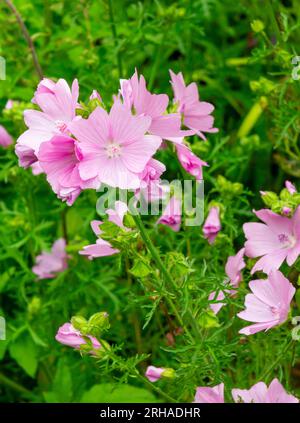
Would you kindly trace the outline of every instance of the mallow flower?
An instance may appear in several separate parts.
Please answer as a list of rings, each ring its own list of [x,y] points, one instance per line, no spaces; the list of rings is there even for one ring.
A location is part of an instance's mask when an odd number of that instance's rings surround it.
[[[78,165],[80,177],[85,181],[98,177],[101,182],[113,187],[117,187],[123,189],[136,189],[140,187],[140,179],[139,174],[143,172],[148,162],[159,147],[161,143],[161,138],[153,135],[145,135],[151,123],[151,118],[144,116],[133,116],[127,107],[122,105],[120,101],[116,100],[111,109],[109,115],[102,107],[97,107],[90,115],[87,120],[79,117],[69,125],[70,130],[79,142],[82,157]]]
[[[79,107],[78,103],[79,87],[76,78],[73,82],[71,89],[64,79],[59,79],[56,83],[48,79],[43,79],[38,86],[32,101],[40,107],[41,111],[30,109],[24,111],[24,121],[28,128],[18,139],[15,150],[18,157],[20,166],[27,167],[38,160],[39,147],[43,142],[48,141],[54,136],[64,134],[69,135],[68,125],[76,117],[76,108]]]
[[[176,75],[173,71],[170,70],[171,82],[174,94],[174,103],[177,104],[178,111],[182,116],[184,125],[194,131],[203,139],[205,139],[204,132],[213,133],[218,132],[218,129],[213,127],[214,117],[210,114],[214,111],[214,106],[207,102],[199,101],[199,95],[196,83],[194,82],[186,86],[183,76],[181,72]]]
[[[80,193],[82,189],[93,188],[97,188],[100,184],[100,183],[97,177],[87,180],[83,180],[80,176],[78,168],[82,155],[79,144],[72,138],[66,135],[55,135],[50,141],[42,143],[39,150],[39,163],[44,172],[46,173],[47,179],[53,190],[59,198],[66,201],[68,205],[72,205]]]
[[[251,294],[247,294],[245,300],[245,310],[237,314],[238,317],[244,320],[255,323],[240,330],[239,333],[247,335],[255,334],[260,331],[267,331],[273,327],[281,324],[287,320],[291,302],[296,290],[286,277],[278,270],[271,271],[266,280],[254,280],[249,283],[249,286],[252,292]]]
[[[202,167],[204,166],[208,166],[208,164],[195,155],[190,149],[190,148],[183,144],[175,143],[176,147],[177,155],[179,161],[182,166],[186,171],[188,173],[195,177],[198,181],[203,179],[203,174]]]
[[[220,383],[220,384],[213,387],[197,387],[195,397],[193,402],[196,403],[224,403],[224,383]]]
[[[91,223],[92,230],[98,238],[95,244],[88,245],[84,247],[78,254],[89,256],[87,257],[91,260],[99,257],[110,256],[116,254],[120,251],[112,247],[108,241],[101,239],[100,235],[102,234],[101,227],[102,221],[94,220]],[[105,212],[109,215],[108,220],[114,223],[120,227],[124,228],[123,221],[124,217],[128,210],[127,205],[120,201],[116,201],[114,209],[109,209]]]
[[[87,344],[87,342],[79,330],[75,329],[71,323],[65,323],[59,328],[57,333],[55,337],[56,341],[62,344],[73,348],[77,350],[83,346]],[[91,343],[93,349],[100,349],[101,345],[95,337],[91,336],[87,336]]]
[[[68,256],[65,250],[66,244],[65,240],[62,238],[54,242],[50,252],[44,252],[36,257],[36,263],[31,270],[38,276],[38,279],[44,279],[55,278],[56,274],[61,272],[65,270],[68,266],[67,262]]]
[[[221,229],[221,225],[219,213],[219,208],[216,206],[214,206],[210,208],[209,213],[203,226],[203,231],[204,237],[208,240],[209,244],[213,244],[217,235]]]
[[[254,211],[257,217],[261,219],[264,223],[251,222],[243,224],[243,229],[247,240],[245,244],[245,254],[252,258],[261,257],[256,263],[252,269],[251,274],[260,270],[267,274],[274,269],[278,269],[285,260],[289,266],[293,265],[300,253],[300,207],[299,205],[291,218],[279,215],[267,209],[263,209],[258,211]]]
[[[151,118],[151,123],[149,129],[149,133],[159,136],[162,138],[174,137],[178,137],[186,135],[192,135],[194,131],[181,131],[181,117],[179,113],[166,113],[169,101],[167,94],[153,94],[148,91],[146,87],[146,81],[142,74],[139,78],[137,71],[134,74],[130,79],[120,81],[121,88],[120,91],[124,104],[130,109],[134,108],[134,112],[138,115],[147,116]]]
[[[299,401],[296,397],[292,395],[287,393],[277,378],[274,378],[268,387],[264,382],[259,382],[252,386],[249,390],[245,389],[233,389],[232,394],[233,398],[236,403],[299,403]]]
[[[153,366],[148,366],[145,373],[145,377],[151,382],[155,382],[161,378],[163,373],[165,369]]]
[[[11,136],[7,131],[1,124],[0,126],[0,146],[5,147],[5,148],[12,144],[13,142],[13,140]]]
[[[228,257],[225,267],[225,272],[228,278],[226,285],[224,287],[225,289],[220,290],[217,296],[215,291],[209,295],[209,300],[214,300],[219,302],[210,304],[211,309],[216,315],[220,310],[225,304],[225,303],[221,301],[225,298],[225,294],[232,296],[236,293],[236,289],[231,288],[237,288],[242,280],[242,270],[246,265],[244,259],[244,254],[245,250],[243,247],[236,255]]]
[[[170,198],[170,199],[165,208],[160,218],[158,219],[157,224],[161,224],[169,226],[173,231],[178,232],[180,229],[181,224],[182,206],[182,201],[174,195]]]

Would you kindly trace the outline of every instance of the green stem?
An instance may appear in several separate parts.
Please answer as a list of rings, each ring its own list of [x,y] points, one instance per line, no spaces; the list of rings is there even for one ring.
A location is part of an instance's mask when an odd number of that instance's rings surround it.
[[[163,390],[156,386],[143,376],[139,374],[138,373],[138,378],[145,384],[164,398],[169,402],[173,403],[177,403],[178,401],[163,391]]]
[[[175,282],[162,261],[158,251],[153,244],[146,230],[139,214],[132,214],[134,220],[144,242],[152,257],[156,263],[157,267],[165,278],[169,285],[171,285],[175,293],[178,293],[178,288]],[[184,323],[178,311],[176,306],[172,300],[166,295],[166,300],[169,306],[172,310],[180,325],[184,330],[190,339],[192,343],[195,343],[193,337]],[[189,311],[193,328],[196,329],[194,319],[191,313]]]
[[[261,380],[264,381],[265,379],[277,365],[281,360],[282,358],[293,343],[293,342],[292,338],[291,340],[287,342],[287,343],[283,348],[281,352],[277,358],[262,375],[259,379],[261,382]]]
[[[114,17],[113,9],[112,4],[112,0],[108,0],[108,5],[110,20],[111,25],[111,29],[114,41],[115,49],[116,47],[117,52],[116,57],[117,55],[117,59],[119,74],[120,78],[124,77],[123,76],[123,74],[122,63],[120,53],[118,47],[118,39]]]
[[[3,384],[14,390],[18,392],[26,395],[29,397],[33,397],[32,393],[21,385],[9,378],[4,375],[5,374],[0,373],[0,384]]]

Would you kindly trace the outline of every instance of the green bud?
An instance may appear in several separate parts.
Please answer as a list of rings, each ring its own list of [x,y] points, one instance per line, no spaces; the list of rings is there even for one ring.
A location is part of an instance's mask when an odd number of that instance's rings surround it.
[[[161,375],[162,377],[166,378],[170,378],[170,379],[175,377],[175,370],[171,368],[165,368]]]
[[[284,201],[287,201],[291,200],[292,194],[289,193],[289,192],[285,187],[282,191],[281,189],[280,195],[280,199]]]
[[[263,22],[260,20],[253,20],[251,23],[251,28],[255,33],[259,33],[263,31],[265,27]]]
[[[100,312],[91,316],[88,322],[88,329],[87,327],[88,334],[93,336],[98,337],[105,331],[107,331],[110,327],[109,319],[108,317],[108,313],[106,312]]]
[[[209,329],[210,328],[219,327],[220,325],[218,321],[218,317],[216,316],[212,310],[207,310],[206,312],[201,315],[198,321],[198,322],[201,327]]]
[[[41,299],[39,297],[35,296],[34,296],[28,305],[28,312],[30,316],[32,316],[38,313],[41,307]]]
[[[87,333],[86,332],[87,326],[87,320],[82,316],[73,316],[71,319],[71,323],[74,328],[78,330],[83,334]]]
[[[265,204],[269,207],[271,207],[273,204],[279,200],[277,194],[273,192],[269,191],[263,191],[265,192],[261,193],[262,199]]]

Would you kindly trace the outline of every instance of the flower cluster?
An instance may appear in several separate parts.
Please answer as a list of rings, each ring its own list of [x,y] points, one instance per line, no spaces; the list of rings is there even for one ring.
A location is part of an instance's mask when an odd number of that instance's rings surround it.
[[[184,136],[197,134],[204,139],[204,132],[214,132],[212,112],[214,108],[211,104],[200,101],[197,87],[195,83],[186,86],[181,73],[177,75],[171,72],[172,85],[174,92],[174,112],[168,113],[169,97],[165,94],[152,94],[147,90],[145,79],[136,72],[129,80],[121,80],[119,94],[115,96],[112,106],[108,112],[99,93],[94,90],[90,97],[90,113],[83,118],[82,107],[78,102],[79,94],[78,80],[74,80],[71,89],[65,80],[61,79],[55,82],[49,79],[43,79],[38,86],[32,101],[40,110],[25,110],[24,119],[28,128],[17,140],[16,151],[21,167],[38,166],[46,175],[47,179],[57,196],[71,206],[83,189],[96,189],[102,184],[123,189],[131,189],[139,192],[151,181],[157,181],[165,169],[165,165],[152,158],[162,145],[163,139],[175,143],[179,161],[185,170],[198,179],[202,178],[202,167],[208,165],[196,156],[184,142]]]

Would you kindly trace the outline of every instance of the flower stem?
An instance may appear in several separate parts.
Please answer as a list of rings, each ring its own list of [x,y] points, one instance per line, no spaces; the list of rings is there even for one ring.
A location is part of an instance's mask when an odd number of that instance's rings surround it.
[[[144,242],[152,257],[156,263],[157,267],[165,278],[169,285],[171,285],[175,292],[177,294],[178,288],[175,282],[165,266],[160,256],[158,251],[152,242],[147,232],[145,227],[139,214],[132,214],[134,220]],[[184,323],[178,311],[176,306],[169,296],[165,298],[169,306],[172,310],[180,325],[184,330],[192,343],[195,343],[193,337],[188,329]],[[194,319],[191,313],[190,314],[193,328],[195,328]]]

